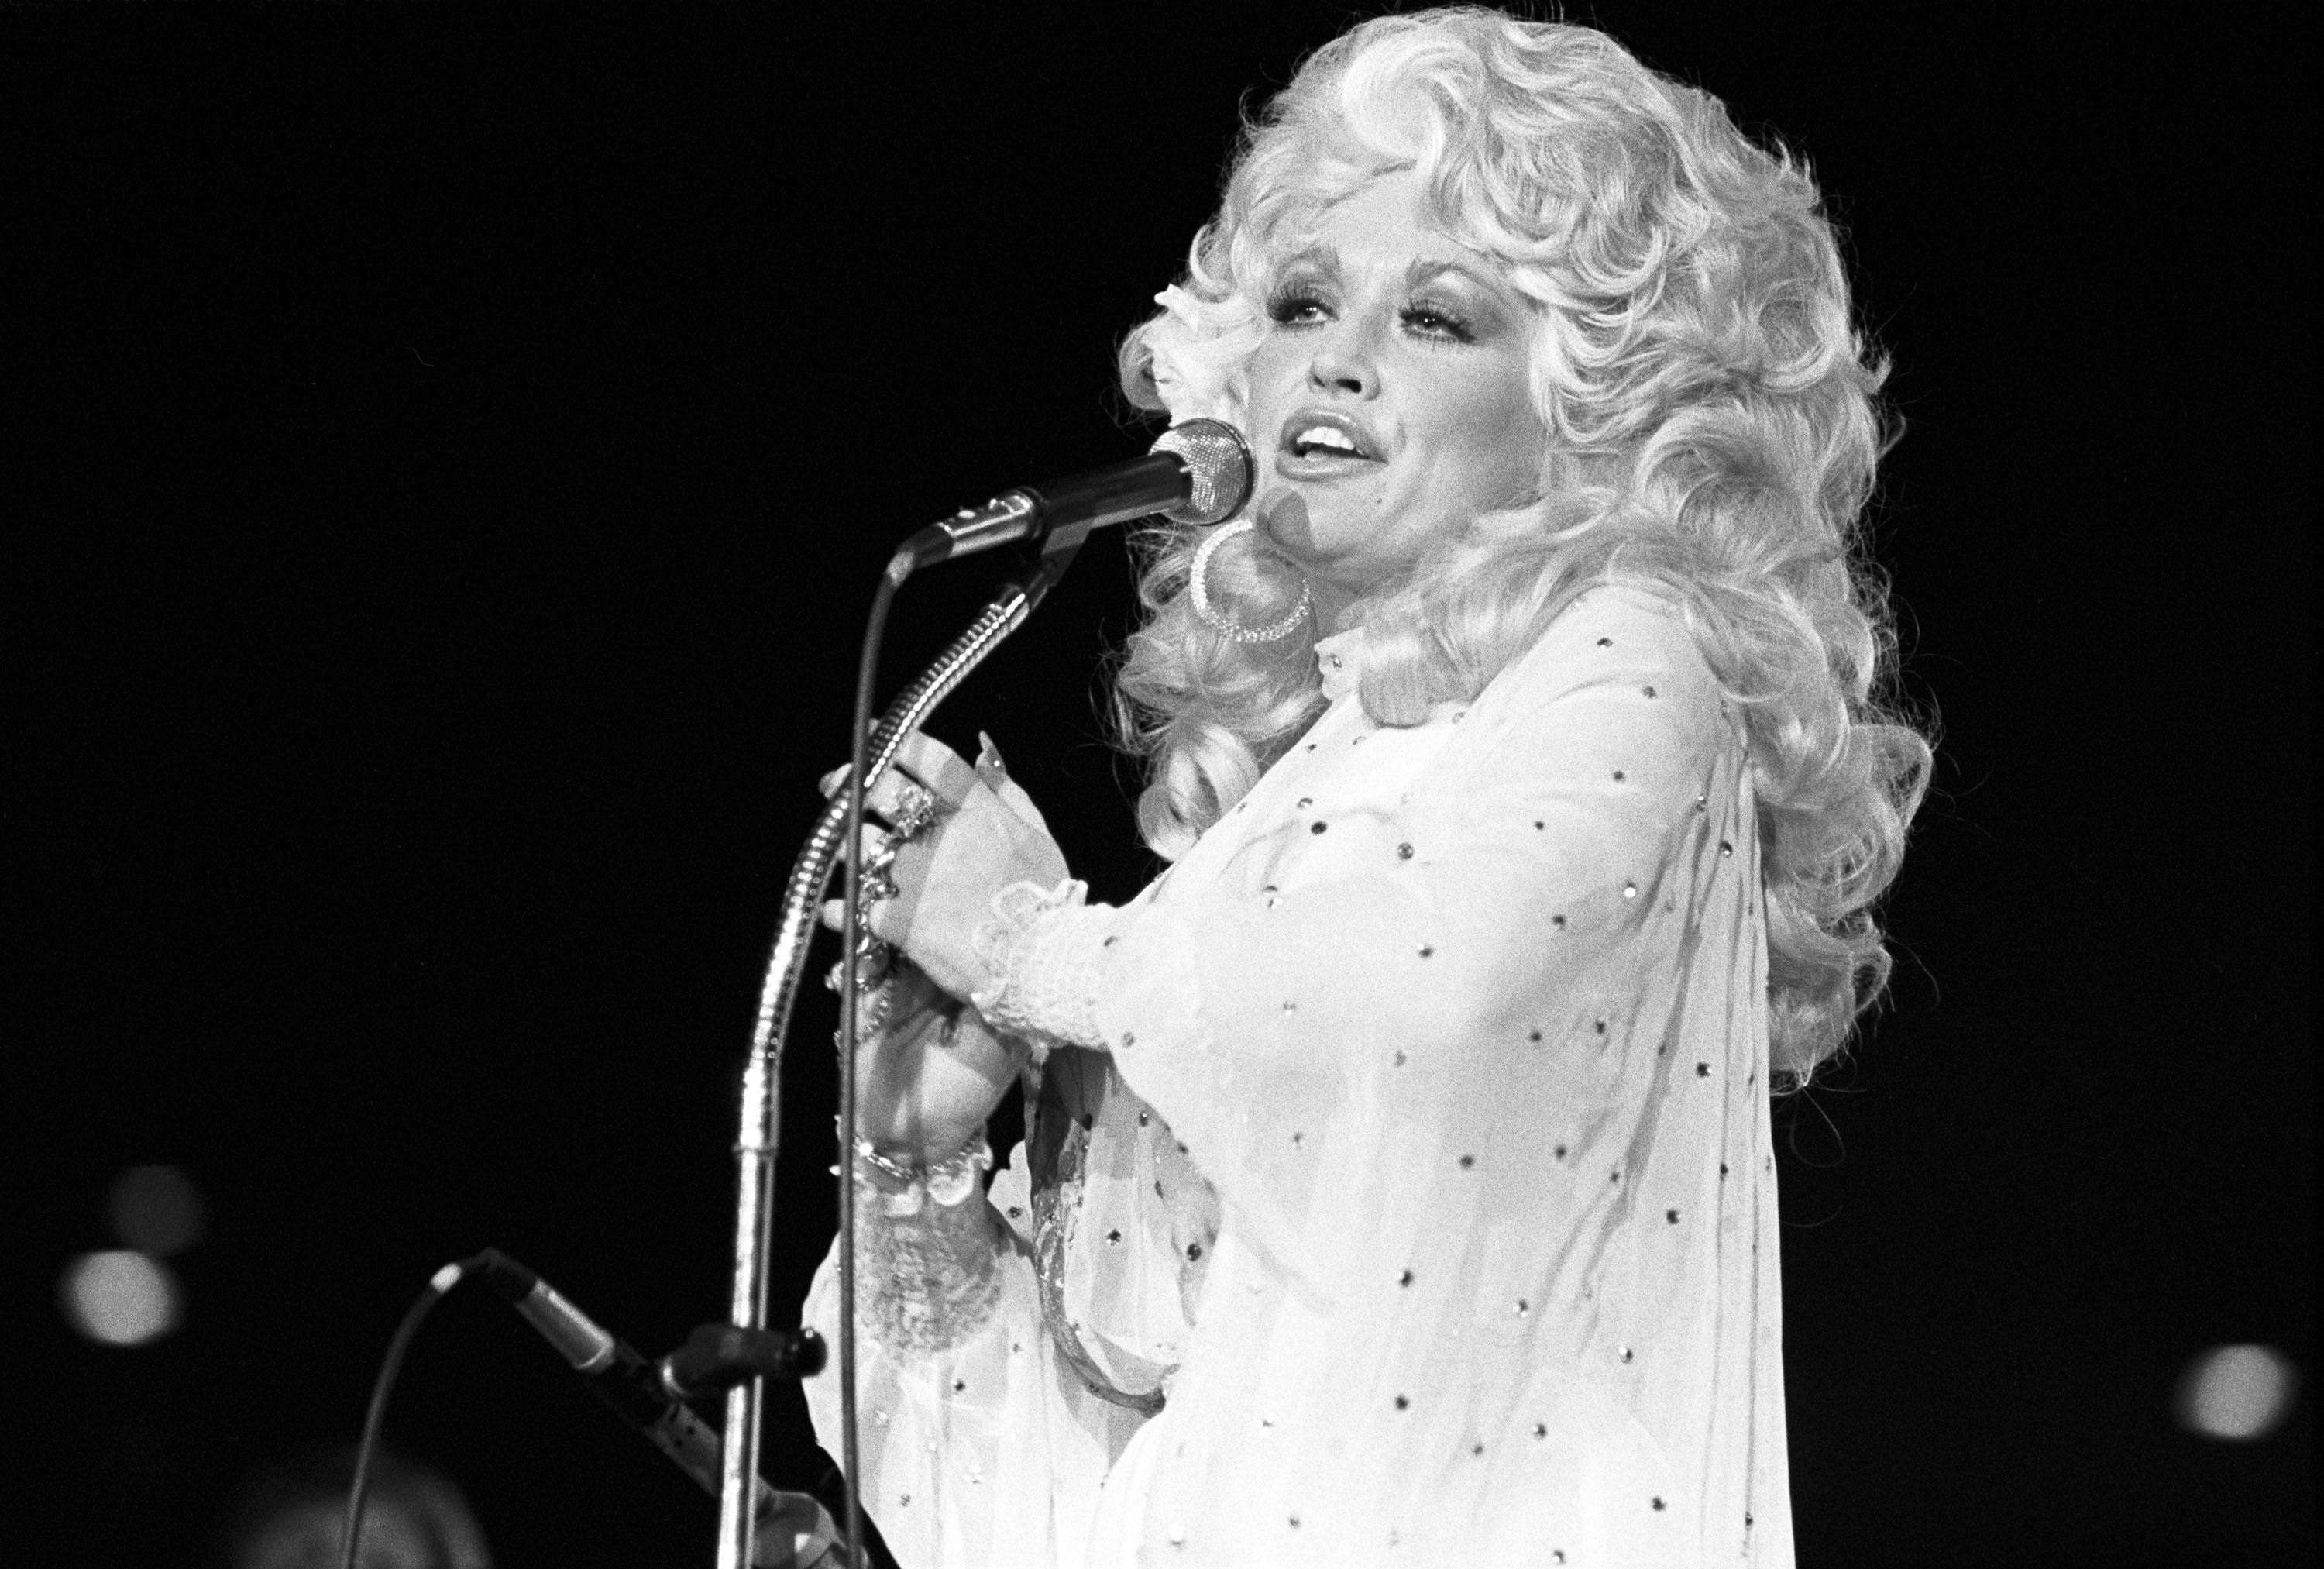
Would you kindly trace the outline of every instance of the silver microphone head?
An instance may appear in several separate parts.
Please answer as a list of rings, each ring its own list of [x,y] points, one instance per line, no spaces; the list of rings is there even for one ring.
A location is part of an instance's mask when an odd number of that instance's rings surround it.
[[[1186,464],[1193,481],[1188,501],[1162,513],[1173,521],[1200,525],[1216,524],[1231,519],[1250,499],[1256,467],[1250,448],[1239,432],[1222,421],[1197,418],[1173,426],[1155,442],[1149,452],[1174,452]]]

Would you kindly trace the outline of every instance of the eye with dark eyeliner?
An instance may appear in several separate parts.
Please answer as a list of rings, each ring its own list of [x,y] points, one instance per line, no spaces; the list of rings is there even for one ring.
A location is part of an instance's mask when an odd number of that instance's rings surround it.
[[[1473,320],[1442,302],[1424,300],[1408,304],[1398,311],[1398,322],[1414,336],[1426,342],[1469,344],[1476,341],[1477,332]],[[1304,281],[1284,284],[1268,297],[1267,317],[1277,325],[1294,328],[1317,325],[1333,310],[1320,291]]]
[[[1433,301],[1418,301],[1406,307],[1398,317],[1406,327],[1422,337],[1465,344],[1474,342],[1476,335],[1474,325],[1470,319],[1447,307]]]
[[[1314,288],[1303,284],[1286,284],[1273,293],[1268,302],[1267,311],[1270,320],[1279,325],[1291,326],[1312,325],[1311,313],[1322,313],[1329,309]]]

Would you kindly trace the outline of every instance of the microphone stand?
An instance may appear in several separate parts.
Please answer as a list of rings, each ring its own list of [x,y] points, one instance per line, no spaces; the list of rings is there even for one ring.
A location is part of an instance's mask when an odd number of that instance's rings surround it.
[[[746,1332],[765,1328],[774,1180],[779,1145],[781,1051],[825,891],[842,855],[861,792],[887,770],[903,741],[1009,636],[1019,629],[1066,569],[1091,530],[1084,524],[1056,529],[1042,537],[1031,568],[1002,590],[929,668],[895,699],[870,736],[849,784],[825,805],[797,859],[785,892],[742,1084],[730,1323]],[[854,1426],[853,1145],[854,1053],[853,995],[843,995],[839,1183],[843,1305],[840,1328],[848,1554],[862,1552]],[[722,1455],[718,1569],[748,1569],[752,1558],[763,1395],[761,1379],[753,1376],[727,1391]],[[887,604],[917,564],[908,547],[888,563],[875,605],[863,658],[873,660]]]

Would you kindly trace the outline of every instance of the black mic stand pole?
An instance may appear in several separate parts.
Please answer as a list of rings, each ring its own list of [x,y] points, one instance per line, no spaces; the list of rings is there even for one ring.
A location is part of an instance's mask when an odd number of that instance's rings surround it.
[[[1086,523],[1056,530],[1039,540],[1039,555],[890,707],[865,744],[862,765],[823,808],[793,866],[762,990],[741,1093],[737,1199],[730,1323],[748,1332],[765,1328],[774,1177],[779,1144],[780,1053],[825,895],[845,844],[852,802],[890,767],[901,743],[1029,614],[1063,574],[1090,531]],[[718,1569],[747,1569],[752,1561],[763,1399],[761,1378],[736,1384],[727,1394],[722,1458]],[[839,1165],[844,1286],[853,1288],[853,1204],[852,1116],[843,1116]],[[891,559],[884,576],[865,654],[872,658],[887,602],[917,565],[908,548]],[[847,1300],[840,1330],[844,1405],[851,1419],[853,1407],[853,1301]],[[848,1548],[861,1552],[852,1420],[844,1467],[849,1497]],[[843,1026],[841,1095],[852,1114],[854,1039]],[[1017,492],[1011,497],[1031,512],[1034,501]]]

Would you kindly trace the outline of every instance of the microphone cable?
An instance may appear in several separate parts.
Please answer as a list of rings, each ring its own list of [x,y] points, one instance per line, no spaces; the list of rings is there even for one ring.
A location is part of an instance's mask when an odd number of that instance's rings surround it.
[[[340,1558],[340,1569],[356,1569],[359,1537],[367,1499],[369,1473],[389,1398],[410,1344],[429,1311],[465,1277],[484,1266],[490,1254],[482,1253],[439,1269],[404,1314],[394,1333],[374,1386],[359,1443],[348,1497]]]
[[[901,550],[882,570],[865,623],[853,697],[844,854],[843,977],[840,991],[837,1223],[839,1306],[838,1341],[844,1493],[849,1569],[862,1569],[862,1518],[860,1491],[856,1314],[856,1196],[853,1175],[858,1123],[856,1088],[862,832],[874,696],[880,653],[893,598],[912,568]]]
[[[852,1569],[862,1569],[862,1521],[860,1491],[856,1316],[855,1148],[858,1132],[856,1080],[863,817],[880,653],[895,595],[917,569],[954,555],[1022,540],[1030,558],[1016,577],[1028,614],[1072,562],[1092,528],[1160,512],[1175,521],[1207,525],[1222,521],[1242,509],[1253,488],[1256,468],[1242,436],[1220,421],[1195,419],[1170,428],[1137,464],[1009,495],[917,534],[895,552],[882,571],[866,617],[853,697],[845,802],[838,1128],[838,1354],[846,1538]],[[1150,461],[1159,453],[1174,454],[1188,491],[1174,506],[1141,487],[1162,471]],[[1144,475],[1138,485],[1123,483],[1130,468]]]
[[[738,1338],[732,1326],[704,1326],[678,1351],[653,1364],[518,1261],[490,1247],[470,1258],[441,1268],[409,1309],[394,1333],[374,1389],[350,1486],[339,1569],[355,1569],[383,1414],[409,1346],[429,1309],[463,1278],[484,1278],[538,1333],[613,1412],[715,1498],[721,1492],[721,1447],[718,1435],[687,1407],[687,1399],[730,1383],[738,1366],[755,1377],[810,1377],[823,1367],[824,1343],[810,1331]],[[781,1491],[757,1479],[752,1514],[758,1536],[783,1532],[782,1563],[828,1569],[845,1549],[821,1505],[808,1493]]]

